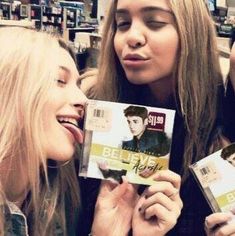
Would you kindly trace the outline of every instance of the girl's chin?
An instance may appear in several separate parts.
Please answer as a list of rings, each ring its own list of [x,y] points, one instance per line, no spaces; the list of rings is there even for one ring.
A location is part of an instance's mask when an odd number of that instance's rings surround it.
[[[74,148],[70,150],[65,152],[61,151],[58,153],[54,153],[54,155],[49,155],[50,157],[49,159],[53,161],[58,163],[62,163],[70,161],[73,159],[73,156],[75,152],[75,148]]]
[[[50,168],[58,168],[66,165],[72,161],[72,158],[68,158],[63,160],[60,159],[59,161],[57,158],[51,158],[47,160],[47,166]]]

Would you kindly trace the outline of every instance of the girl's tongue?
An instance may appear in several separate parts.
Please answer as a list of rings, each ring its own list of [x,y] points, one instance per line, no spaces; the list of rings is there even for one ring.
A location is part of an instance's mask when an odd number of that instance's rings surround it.
[[[62,123],[63,126],[67,129],[73,134],[76,141],[80,144],[84,143],[83,142],[84,137],[83,132],[83,131],[74,125],[72,124],[66,123]]]

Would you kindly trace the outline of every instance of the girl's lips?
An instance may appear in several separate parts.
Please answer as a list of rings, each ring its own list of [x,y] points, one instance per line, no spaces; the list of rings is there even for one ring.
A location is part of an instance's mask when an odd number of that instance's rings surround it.
[[[131,53],[124,55],[122,62],[123,60],[123,65],[127,67],[134,68],[138,69],[138,68],[146,65],[150,59],[150,58],[144,55],[133,53],[135,54],[129,54]]]
[[[147,64],[149,60],[143,59],[145,60],[141,59],[127,59],[123,60],[123,62],[124,66],[131,67],[140,67],[146,65],[146,62]]]
[[[70,131],[73,135],[77,143],[82,144],[84,139],[84,136],[83,131],[74,125],[69,123],[61,123],[62,126]]]
[[[143,55],[135,53],[130,53],[126,54],[123,58],[123,60],[148,60],[149,59],[148,56]]]

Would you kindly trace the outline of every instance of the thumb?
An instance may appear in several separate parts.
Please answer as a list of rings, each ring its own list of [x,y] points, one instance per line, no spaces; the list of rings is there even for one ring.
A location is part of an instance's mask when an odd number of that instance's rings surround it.
[[[99,196],[104,197],[108,194],[112,192],[112,191],[118,184],[109,180],[102,180],[100,188]]]
[[[123,183],[117,186],[112,192],[114,197],[117,201],[121,199],[122,198],[128,205],[133,207],[136,203],[136,199],[137,200],[139,196],[137,192],[138,186],[139,185],[136,185],[128,183],[128,182],[124,175],[122,178],[123,179]]]
[[[112,195],[114,200],[118,200],[123,197],[128,190],[129,183],[127,182],[123,182],[123,183],[116,186],[112,191]]]

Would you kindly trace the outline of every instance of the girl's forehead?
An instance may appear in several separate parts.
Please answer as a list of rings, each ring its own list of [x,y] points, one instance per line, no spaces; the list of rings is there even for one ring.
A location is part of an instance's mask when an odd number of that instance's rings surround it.
[[[71,62],[73,62],[73,60],[69,53],[65,49],[61,48],[59,48],[58,51],[58,58],[57,58],[59,66],[68,67],[72,66],[71,65]]]
[[[77,70],[76,64],[75,63],[73,59],[70,55],[69,52],[62,48],[61,47],[58,51],[58,55],[56,56],[58,56],[57,61],[58,59],[58,64],[59,68],[63,69],[64,70],[70,71],[72,73],[78,73]]]
[[[164,10],[170,10],[170,5],[168,0],[139,0],[135,1],[131,0],[118,0],[117,3],[116,8],[138,8],[153,7],[157,7]]]
[[[118,17],[127,16],[125,17],[137,15],[140,16],[154,16],[158,15],[165,18],[165,17],[174,20],[174,14],[169,5],[165,0],[161,1],[156,0],[156,1],[149,0],[143,1],[145,0],[135,1],[125,0],[120,0],[120,4],[118,4],[114,12],[115,13],[115,17]]]

